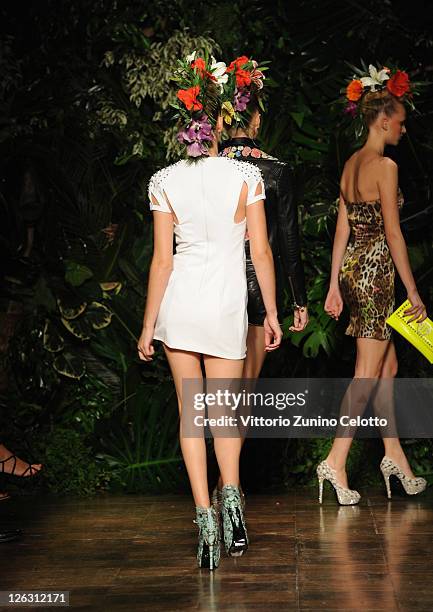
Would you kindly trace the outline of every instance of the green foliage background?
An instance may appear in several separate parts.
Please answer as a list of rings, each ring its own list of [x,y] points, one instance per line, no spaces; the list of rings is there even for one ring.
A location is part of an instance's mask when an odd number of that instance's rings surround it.
[[[264,376],[351,376],[354,362],[354,342],[344,336],[345,321],[337,325],[322,312],[327,287],[339,176],[354,143],[336,100],[343,82],[351,75],[347,63],[395,62],[418,81],[431,81],[432,30],[426,2],[375,2],[323,0],[266,3],[254,1],[190,3],[183,0],[145,2],[137,0],[45,0],[36,4],[4,2],[0,9],[4,32],[1,39],[0,71],[1,249],[4,286],[0,295],[1,313],[18,312],[16,330],[2,359],[9,383],[1,398],[0,429],[9,446],[46,464],[42,484],[58,493],[90,494],[100,490],[154,491],[181,490],[187,486],[178,443],[176,401],[166,362],[160,352],[151,365],[143,366],[136,357],[136,341],[140,331],[151,248],[151,220],[146,201],[146,183],[151,173],[179,155],[168,105],[174,94],[169,79],[176,58],[200,47],[228,61],[243,53],[271,62],[272,89],[261,133],[262,148],[292,164],[296,180],[311,320],[306,332],[293,337],[287,330],[285,346],[266,361]],[[400,163],[400,182],[406,197],[403,225],[421,294],[432,312],[432,236],[433,102],[431,88],[426,86],[408,123],[408,136],[397,150],[388,152]],[[316,464],[326,452],[329,440],[247,441],[242,478],[250,489],[311,482]],[[24,225],[20,211],[19,168],[32,166],[44,212],[37,225],[35,249],[29,262],[19,258],[19,246],[24,241]],[[350,463],[358,485],[376,481],[381,450],[379,440],[355,442]],[[432,441],[409,441],[405,443],[415,471],[433,481]],[[432,375],[426,361],[407,344],[399,342],[400,375],[417,377]],[[115,237],[102,230],[116,223]],[[283,321],[286,331],[290,323],[289,309]]]

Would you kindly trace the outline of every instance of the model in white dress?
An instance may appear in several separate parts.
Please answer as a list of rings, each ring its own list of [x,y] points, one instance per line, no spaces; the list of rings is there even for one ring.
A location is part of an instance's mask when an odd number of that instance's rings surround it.
[[[244,243],[246,227],[246,218],[239,223],[234,220],[242,188],[245,182],[248,189],[247,206],[266,197],[260,170],[253,164],[224,158],[210,157],[195,163],[181,161],[161,170],[152,176],[149,185],[150,209],[174,214],[176,221],[174,228],[176,247],[172,272],[159,311],[153,337],[171,348],[200,353],[228,359],[243,359],[246,353],[247,319],[247,293]]]

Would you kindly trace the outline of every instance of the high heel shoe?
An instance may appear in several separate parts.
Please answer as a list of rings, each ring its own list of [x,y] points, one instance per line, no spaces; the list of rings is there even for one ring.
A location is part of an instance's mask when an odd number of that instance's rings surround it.
[[[211,495],[211,504],[219,514],[221,512],[222,502],[222,489],[218,488],[218,483],[214,488]],[[241,503],[242,512],[245,512],[246,501],[245,500],[245,495],[243,491],[241,486],[239,486],[239,491]]]
[[[218,516],[214,508],[210,508],[196,507],[196,520],[199,530],[199,539],[197,557],[198,566],[202,568],[206,568],[210,570],[214,570],[218,567],[220,558],[220,536]]]
[[[404,474],[400,467],[396,464],[388,457],[384,456],[380,465],[380,469],[384,478],[387,492],[388,499],[391,499],[390,476],[394,476],[399,479],[407,495],[414,495],[420,493],[426,489],[427,482],[424,478],[420,477],[411,478]]]
[[[224,540],[226,551],[229,556],[241,556],[248,548],[249,543],[242,506],[242,499],[240,489],[232,485],[225,485],[222,490],[222,506],[221,504],[223,526],[224,536]]]
[[[211,504],[214,508],[218,515],[221,511],[222,497],[222,492],[220,488],[219,489],[217,484],[213,490],[211,496]]]
[[[20,474],[16,473],[17,461],[18,458],[16,454],[11,454],[9,457],[3,460],[0,460],[0,473],[9,476],[14,476],[20,478],[27,478],[32,477],[36,475],[40,472],[42,468],[38,468],[34,467],[35,464],[23,461],[28,467]],[[13,466],[11,471],[6,471],[5,466],[8,461],[13,461]]]
[[[346,488],[337,483],[336,472],[324,459],[317,467],[316,471],[319,483],[319,503],[322,504],[323,492],[323,481],[328,480],[333,487],[336,493],[338,501],[340,505],[354,505],[358,503],[361,497],[358,491]]]

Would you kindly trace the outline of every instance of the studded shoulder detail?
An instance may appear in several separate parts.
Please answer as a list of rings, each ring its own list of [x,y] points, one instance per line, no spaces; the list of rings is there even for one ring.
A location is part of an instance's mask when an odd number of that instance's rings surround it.
[[[257,181],[263,181],[263,177],[260,168],[254,164],[250,162],[244,161],[239,161],[234,159],[226,158],[228,162],[234,166],[242,175],[245,180],[254,179]]]
[[[161,189],[161,187],[173,170],[181,164],[185,160],[179,160],[179,161],[161,169],[152,175],[149,181],[148,189],[149,193],[154,192],[159,189]]]

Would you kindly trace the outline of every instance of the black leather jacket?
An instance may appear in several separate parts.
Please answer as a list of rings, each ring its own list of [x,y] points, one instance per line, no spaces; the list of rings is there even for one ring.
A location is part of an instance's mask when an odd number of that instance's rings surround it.
[[[276,278],[278,312],[281,313],[284,291],[288,291],[292,294],[294,303],[300,306],[307,304],[304,274],[300,253],[297,212],[297,206],[294,200],[294,192],[290,170],[287,164],[272,157],[257,148],[253,140],[246,138],[235,138],[224,142],[224,148],[219,155],[253,163],[259,167],[263,176],[266,193],[265,209],[266,213],[268,235],[274,259]],[[246,264],[248,291],[248,319],[250,324],[262,325],[266,314],[254,268],[251,259],[249,244],[247,239],[246,244]]]

